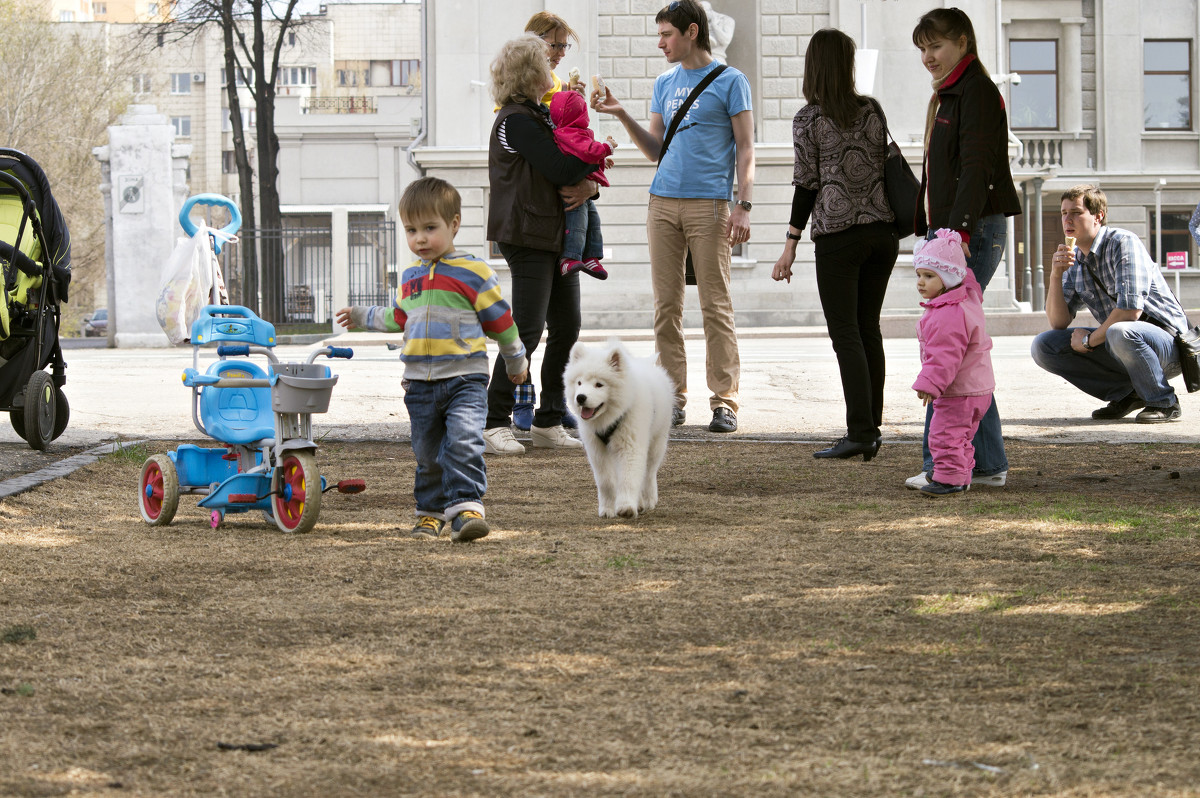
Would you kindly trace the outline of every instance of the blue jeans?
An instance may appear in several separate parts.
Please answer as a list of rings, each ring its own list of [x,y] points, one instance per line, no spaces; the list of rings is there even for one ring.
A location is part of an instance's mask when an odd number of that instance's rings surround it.
[[[1112,402],[1122,400],[1134,392],[1150,407],[1172,407],[1178,400],[1167,379],[1180,374],[1180,362],[1174,334],[1148,322],[1116,322],[1107,329],[1104,345],[1089,353],[1078,353],[1071,348],[1072,329],[1046,331],[1036,337],[1031,348],[1033,359],[1042,368],[1065,379],[1080,390],[1103,401]]]
[[[414,493],[417,513],[450,520],[466,509],[483,512],[482,498],[487,487],[483,432],[487,409],[487,374],[473,374],[434,381],[405,380],[405,404],[411,421],[411,443],[417,462]]]
[[[983,290],[987,287],[1002,260],[1007,238],[1007,219],[1002,213],[982,218],[972,233],[969,245],[970,255],[967,263]],[[975,457],[974,475],[988,476],[1007,471],[1008,467],[997,406],[993,397],[991,404],[981,420],[973,442]],[[934,406],[930,403],[927,408],[924,430],[923,445],[924,470],[928,475],[933,469],[933,461],[928,444],[930,423]],[[935,231],[930,229],[927,238],[935,238]]]
[[[603,259],[603,241],[600,218],[594,202],[589,200],[584,204],[573,210],[565,211],[565,230],[562,257],[567,259],[581,261],[588,258]]]

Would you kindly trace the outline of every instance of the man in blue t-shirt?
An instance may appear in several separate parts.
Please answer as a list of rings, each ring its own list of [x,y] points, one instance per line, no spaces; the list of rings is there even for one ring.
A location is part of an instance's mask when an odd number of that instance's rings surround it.
[[[642,154],[660,165],[650,188],[647,228],[655,306],[655,337],[659,360],[677,386],[673,425],[683,424],[686,399],[686,361],[682,323],[686,256],[691,253],[701,307],[707,351],[706,372],[713,418],[708,428],[715,433],[736,431],[740,365],[730,287],[731,246],[748,242],[754,172],[753,121],[750,85],[743,73],[728,67],[692,102],[665,154],[661,152],[667,128],[674,114],[704,77],[721,65],[711,56],[706,12],[693,0],[676,0],[656,14],[659,46],[672,68],[658,77],[654,85],[649,130],[633,119],[607,89],[592,94],[592,108],[617,116]],[[738,202],[730,206],[735,171],[737,176]]]

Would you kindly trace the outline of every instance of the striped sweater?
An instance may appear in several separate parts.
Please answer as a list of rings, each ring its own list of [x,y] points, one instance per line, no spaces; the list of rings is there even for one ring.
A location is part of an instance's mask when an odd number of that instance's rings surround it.
[[[350,315],[354,327],[386,332],[405,332],[401,358],[405,365],[405,378],[426,381],[440,380],[463,375],[489,372],[486,338],[491,338],[498,343],[509,374],[519,374],[528,367],[526,353],[508,305],[502,297],[497,277],[484,261],[464,253],[456,251],[431,262],[417,260],[404,271],[398,295],[392,306],[354,307]]]

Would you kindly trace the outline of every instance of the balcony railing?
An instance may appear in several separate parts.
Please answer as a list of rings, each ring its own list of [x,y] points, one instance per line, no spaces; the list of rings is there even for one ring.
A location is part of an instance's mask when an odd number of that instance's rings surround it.
[[[1037,131],[1019,130],[1014,132],[1023,144],[1023,152],[1016,162],[1018,168],[1034,171],[1042,171],[1063,168],[1076,170],[1088,167],[1088,146],[1092,135],[1092,131],[1082,131],[1078,134],[1071,134],[1055,131]]]
[[[307,97],[302,100],[302,113],[309,114],[377,114],[377,107],[374,97]]]

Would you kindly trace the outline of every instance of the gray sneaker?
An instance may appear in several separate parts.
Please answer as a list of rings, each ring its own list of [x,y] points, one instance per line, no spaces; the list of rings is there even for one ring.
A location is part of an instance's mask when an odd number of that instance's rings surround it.
[[[442,520],[431,516],[421,515],[410,533],[410,537],[421,539],[436,539],[440,534],[444,525]]]
[[[1181,408],[1178,402],[1168,407],[1147,407],[1136,415],[1135,420],[1139,423],[1160,423],[1178,421],[1181,417]]]
[[[481,513],[471,510],[467,510],[460,513],[452,520],[450,537],[452,542],[467,542],[487,536],[490,532],[490,528],[484,519]]]

